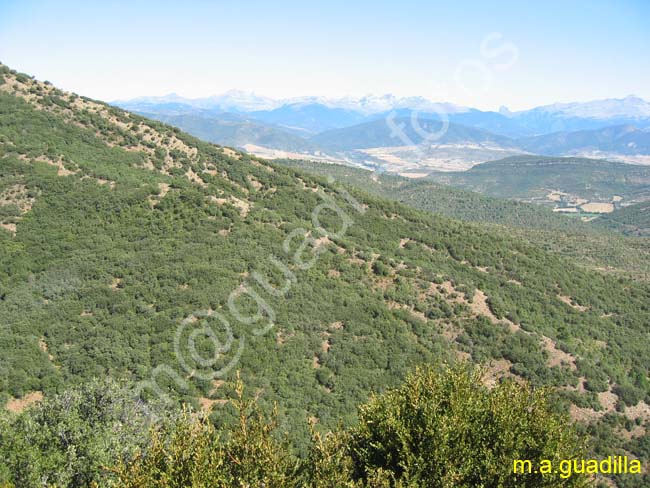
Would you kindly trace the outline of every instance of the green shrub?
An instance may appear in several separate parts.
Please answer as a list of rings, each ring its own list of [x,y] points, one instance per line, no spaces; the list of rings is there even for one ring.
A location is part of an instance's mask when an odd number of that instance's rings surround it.
[[[203,487],[226,488],[238,486],[277,488],[291,486],[297,475],[297,460],[292,455],[286,442],[279,442],[272,435],[278,426],[274,420],[267,420],[253,401],[244,399],[242,382],[238,381],[237,388],[237,399],[232,401],[239,414],[239,423],[228,433],[218,433],[206,417],[193,415],[187,411],[174,423],[165,428],[152,430],[148,447],[129,462],[122,462],[111,471],[118,477],[115,486],[122,488],[141,488]]]
[[[0,420],[0,452],[5,468],[4,473],[0,467],[0,483],[13,483],[17,488],[55,485],[61,487],[84,487],[104,479],[102,467],[131,457],[138,446],[146,443],[149,420],[148,411],[136,402],[129,392],[114,382],[106,380],[93,382],[47,399],[16,416],[7,414]]]
[[[490,390],[483,386],[480,372],[458,367],[439,372],[429,369],[419,370],[409,376],[403,386],[374,398],[360,409],[358,426],[351,430],[348,447],[353,463],[353,475],[356,479],[368,481],[382,472],[405,486],[456,487],[495,486],[506,487],[587,486],[589,480],[578,475],[564,480],[554,475],[544,476],[534,473],[522,475],[513,474],[513,459],[530,459],[535,467],[543,459],[552,460],[555,466],[559,460],[579,458],[583,452],[583,441],[570,426],[567,419],[555,413],[546,390],[534,390],[513,382],[505,382]]]
[[[534,466],[545,458],[557,465],[561,459],[575,459],[583,454],[583,442],[564,417],[554,413],[547,391],[532,391],[529,387],[511,382],[502,383],[491,390],[483,386],[480,372],[462,367],[440,370],[422,369],[409,376],[403,386],[371,399],[359,412],[360,422],[350,429],[320,434],[312,427],[312,442],[307,457],[300,461],[293,455],[287,443],[277,440],[275,420],[266,420],[253,401],[244,400],[240,381],[237,388],[237,399],[233,402],[239,413],[239,422],[233,429],[218,431],[203,418],[186,414],[168,428],[152,430],[149,446],[131,461],[121,463],[112,470],[117,476],[119,488],[152,487],[309,487],[313,488],[412,487],[588,487],[591,481],[578,474],[564,480],[557,475],[513,474],[513,461],[517,459],[530,460]]]

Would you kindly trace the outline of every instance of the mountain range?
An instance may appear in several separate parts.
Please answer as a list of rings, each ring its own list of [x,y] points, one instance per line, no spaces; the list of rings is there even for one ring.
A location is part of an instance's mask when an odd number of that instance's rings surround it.
[[[650,162],[650,103],[634,96],[580,103],[561,103],[515,112],[503,107],[497,112],[480,110],[448,103],[435,103],[422,97],[398,98],[392,95],[334,99],[311,97],[278,100],[238,91],[231,91],[219,96],[190,100],[173,94],[165,97],[146,97],[114,103],[123,108],[169,123],[211,142],[239,147],[255,154],[271,157],[294,157],[350,163],[405,174],[422,175],[434,170],[463,170],[482,162],[519,154],[598,157],[643,164]],[[444,123],[446,129],[441,137],[429,137],[439,131]]]
[[[485,383],[511,378],[554,389],[554,405],[585,425],[595,452],[625,452],[641,458],[647,450],[648,422],[643,412],[650,400],[648,338],[650,285],[646,281],[628,276],[614,259],[606,273],[581,246],[570,251],[586,259],[572,259],[541,240],[520,238],[520,232],[502,224],[542,215],[558,242],[567,239],[554,215],[509,202],[501,211],[493,199],[474,197],[496,219],[469,223],[436,213],[420,192],[407,192],[421,203],[418,208],[229,148],[210,144],[169,125],[91,99],[66,92],[0,65],[0,347],[0,401],[16,412],[77,384],[108,376],[125,382],[146,400],[149,394],[202,409],[218,426],[238,423],[232,388],[223,382],[241,377],[266,413],[274,412],[297,450],[309,443],[314,427],[331,430],[355,422],[358,403],[399,383],[415,366],[460,360],[483,366]],[[507,144],[512,139],[452,123],[445,137],[448,146],[470,137],[488,144]],[[42,468],[53,473],[71,457],[84,459],[70,445],[67,432],[46,428],[67,453]],[[2,434],[0,444],[6,451],[21,452]],[[388,135],[375,119],[376,145]],[[448,207],[465,201],[449,189]],[[390,195],[406,199],[399,179]],[[38,432],[39,426],[25,421],[25,429]],[[0,465],[0,484],[9,473]],[[447,212],[468,216],[468,208]],[[441,122],[433,120],[429,129],[439,129]],[[232,117],[232,123],[253,123]]]
[[[499,134],[511,136],[538,135],[553,132],[593,129],[614,125],[633,124],[643,129],[650,127],[650,102],[631,95],[620,99],[608,99],[585,102],[561,103],[536,107],[531,109],[513,112],[502,106],[498,112],[481,110],[446,102],[435,102],[419,96],[400,98],[390,94],[378,96],[331,98],[314,96],[283,99],[274,99],[242,91],[232,90],[221,95],[194,99],[185,98],[175,94],[159,97],[145,97],[114,101],[113,104],[136,112],[145,111],[163,112],[170,108],[189,110],[206,109],[216,113],[232,112],[242,114],[290,128],[296,127],[313,133],[352,125],[375,118],[384,118],[393,111],[398,115],[406,115],[416,111],[424,119],[437,118],[443,113],[451,121],[470,126],[478,126]],[[323,122],[315,127],[310,127],[312,117]]]

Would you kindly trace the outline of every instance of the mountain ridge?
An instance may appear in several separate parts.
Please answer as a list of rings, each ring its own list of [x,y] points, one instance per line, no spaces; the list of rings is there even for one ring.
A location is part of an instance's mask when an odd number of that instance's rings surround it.
[[[9,353],[0,356],[0,394],[3,400],[23,399],[38,391],[47,396],[71,384],[103,376],[116,376],[135,382],[152,381],[152,371],[163,364],[175,369],[182,382],[167,378],[159,386],[165,391],[208,411],[226,399],[219,378],[208,374],[227,367],[238,349],[225,350],[209,367],[187,354],[183,367],[174,348],[176,333],[191,335],[196,350],[209,355],[211,340],[202,336],[199,312],[227,317],[235,346],[245,340],[235,365],[267,411],[279,404],[280,422],[306,440],[310,433],[303,419],[314,416],[325,429],[353,420],[359,400],[397,384],[414,365],[460,358],[484,365],[490,378],[522,377],[536,386],[553,386],[576,418],[587,418],[597,424],[606,412],[623,422],[650,394],[644,375],[650,367],[646,344],[649,288],[643,283],[584,268],[495,228],[462,222],[418,210],[226,148],[208,144],[173,127],[82,97],[64,92],[0,65],[0,254],[5,260],[0,271],[0,340]],[[607,446],[641,450],[640,439],[615,441],[610,437]],[[212,415],[216,422],[235,421],[225,408]],[[330,205],[334,200],[353,222],[349,223]],[[245,290],[252,290],[265,299],[265,307]]]
[[[302,157],[342,162],[350,161],[365,166],[379,165],[390,172],[393,160],[398,164],[397,173],[406,168],[421,175],[418,167],[447,170],[466,169],[475,164],[516,154],[534,153],[547,155],[597,157],[624,161],[635,164],[647,164],[650,160],[650,149],[645,138],[650,126],[650,118],[644,116],[650,104],[636,97],[579,103],[557,104],[513,113],[502,107],[499,113],[443,104],[437,105],[420,97],[399,99],[392,96],[346,100],[329,100],[322,97],[306,97],[275,101],[270,107],[268,100],[253,95],[250,104],[261,98],[267,109],[257,110],[231,104],[233,99],[244,95],[238,94],[227,103],[221,105],[213,100],[183,101],[173,96],[166,101],[143,99],[135,103],[120,103],[122,107],[163,120],[172,121],[171,114],[177,118],[201,116],[205,119],[204,127],[183,125],[178,126],[200,136],[212,132],[209,140],[216,143],[232,144],[264,156],[283,151]],[[422,125],[432,125],[434,121],[448,122],[453,126],[464,126],[468,137],[465,141],[455,140],[459,147],[436,150],[430,145],[410,154],[398,147],[419,144]],[[490,132],[492,141],[500,138],[500,148],[478,149],[471,146],[477,142],[468,129]],[[248,136],[235,138],[228,134],[221,140],[210,127],[224,125],[225,118],[231,129]],[[233,113],[245,119],[240,128],[234,129]],[[636,134],[620,133],[623,126],[635,127]],[[403,137],[378,137],[378,130]],[[399,118],[402,129],[391,128],[391,122]],[[373,154],[359,153],[358,149],[374,149]],[[360,141],[376,140],[374,148]],[[344,145],[339,139],[353,138]],[[330,144],[325,143],[329,135],[334,137]],[[302,137],[306,141],[300,141],[293,136]],[[418,159],[426,162],[419,166]],[[393,148],[387,152],[381,148]]]
[[[426,114],[423,118],[431,118],[435,115],[446,117],[459,123],[475,120],[476,125],[471,126],[510,136],[538,135],[565,130],[584,130],[601,128],[608,125],[637,124],[641,128],[650,127],[650,103],[638,97],[630,96],[619,99],[605,99],[586,102],[556,103],[513,112],[504,107],[498,111],[482,110],[446,102],[435,102],[420,96],[398,98],[392,95],[335,98],[314,96],[274,99],[240,91],[230,91],[222,95],[193,99],[183,98],[173,94],[161,97],[142,97],[129,100],[113,101],[116,106],[138,111],[142,109],[141,104],[183,103],[191,107],[241,113],[255,113],[262,120],[281,110],[299,109],[309,105],[321,107],[321,112],[333,120],[338,112],[344,116],[324,130],[352,125],[348,119],[353,113],[355,122],[361,122],[364,118],[385,117],[392,112],[400,113],[411,112]],[[290,121],[275,117],[274,122],[283,125],[290,125]]]

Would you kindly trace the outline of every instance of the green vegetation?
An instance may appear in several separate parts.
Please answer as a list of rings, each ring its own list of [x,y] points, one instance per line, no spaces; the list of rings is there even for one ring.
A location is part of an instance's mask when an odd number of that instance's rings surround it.
[[[161,428],[171,422],[175,414],[159,405],[145,405],[136,403],[129,391],[110,380],[93,382],[66,391],[59,395],[48,398],[17,416],[0,412],[0,452],[2,459],[0,466],[0,484],[8,482],[17,487],[55,486],[64,487],[83,487],[104,478],[104,467],[122,461],[132,459],[136,452],[147,446],[148,440],[144,435],[150,427],[151,414],[154,410],[157,414],[157,425]]]
[[[650,236],[650,201],[647,201],[618,209],[610,214],[604,215],[594,223],[608,229],[613,229],[627,235],[640,236]]]
[[[583,474],[564,479],[557,474],[546,475],[513,473],[513,459],[526,459],[537,465],[543,458],[557,463],[562,459],[577,459],[585,455],[584,440],[554,408],[550,393],[508,381],[489,389],[483,386],[480,371],[461,366],[419,370],[409,375],[403,385],[373,398],[359,409],[359,421],[352,426],[323,433],[314,425],[305,457],[296,456],[287,437],[281,434],[276,414],[265,415],[253,399],[245,397],[241,380],[234,384],[233,398],[227,407],[235,412],[238,421],[230,428],[217,428],[204,417],[186,410],[175,416],[164,416],[147,428],[143,406],[133,402],[125,391],[112,384],[105,391],[100,384],[69,391],[15,417],[5,418],[0,439],[0,453],[7,462],[7,469],[0,473],[0,480],[18,488],[40,486],[82,487],[92,485],[137,488],[265,486],[271,488],[300,487],[470,487],[481,486],[526,487],[580,487],[593,485]]]
[[[432,174],[430,178],[438,182],[502,198],[515,198],[528,201],[545,199],[550,191],[559,191],[585,199],[610,202],[614,196],[621,196],[624,202],[639,201],[650,197],[650,167],[582,158],[569,158],[534,156],[515,156],[478,165],[465,172],[440,172]]]
[[[402,387],[375,398],[361,408],[359,425],[351,430],[348,449],[352,455],[355,474],[367,481],[385,477],[391,486],[457,486],[461,487],[490,486],[534,487],[545,486],[585,486],[589,483],[582,477],[563,481],[557,474],[550,477],[534,474],[521,476],[512,473],[513,452],[521,459],[573,459],[584,454],[582,443],[571,428],[566,429],[566,419],[553,413],[550,396],[542,391],[533,392],[510,380],[489,390],[482,385],[479,372],[471,373],[458,369],[442,374],[426,371],[410,376]]]
[[[478,222],[484,222],[523,228],[566,232],[577,230],[587,231],[592,227],[587,224],[555,213],[546,208],[522,202],[495,198],[433,182],[427,179],[411,179],[389,174],[377,174],[368,170],[341,165],[287,159],[274,161],[301,170],[324,177],[332,177],[339,182],[352,185],[366,192],[399,201],[413,207],[441,214],[455,219]]]
[[[627,406],[641,399],[650,403],[648,337],[650,286],[646,283],[587,269],[500,228],[457,221],[352,189],[349,195],[328,180],[200,141],[168,126],[26,79],[21,83],[9,69],[1,67],[5,82],[0,93],[0,225],[0,400],[8,402],[39,390],[48,398],[78,383],[109,376],[130,382],[151,381],[154,369],[165,364],[173,371],[154,377],[160,390],[177,401],[213,407],[210,419],[218,431],[238,424],[237,412],[215,407],[229,396],[214,372],[234,361],[248,387],[259,396],[258,407],[268,415],[277,404],[277,423],[299,453],[309,453],[310,433],[305,418],[314,417],[325,431],[356,424],[358,404],[401,383],[412,368],[462,356],[486,365],[495,376],[510,375],[526,379],[535,387],[557,387],[562,393],[562,409],[572,404],[597,410],[610,408],[599,401],[598,394],[610,389],[621,394],[611,415],[623,420]],[[602,449],[623,449],[644,456],[643,437],[602,436],[600,430],[591,433]],[[201,356],[215,359],[208,367],[188,354],[182,366],[173,346],[179,330]],[[209,317],[191,317],[201,311],[226,317],[230,328]],[[320,226],[313,220],[313,211],[331,200],[338,204],[319,213]],[[224,349],[200,328],[208,323]],[[235,297],[237,315],[228,300],[234,290],[242,294]],[[302,266],[296,256],[314,264]],[[354,196],[363,206],[349,203]]]
[[[612,224],[619,214],[629,214],[624,210],[614,212],[611,219],[606,216],[588,223],[569,216],[556,214],[543,206],[512,200],[501,199],[447,186],[424,179],[413,180],[389,174],[374,174],[367,170],[345,166],[294,160],[277,160],[282,164],[324,177],[330,176],[339,182],[351,185],[366,192],[401,202],[413,207],[464,221],[496,225],[495,231],[508,234],[555,253],[591,269],[604,269],[647,281],[650,276],[650,242],[646,239],[625,239],[613,231],[620,230],[618,225]],[[632,218],[642,227],[645,214],[643,210],[644,206],[640,205]],[[629,212],[630,216],[636,206],[632,206]]]
[[[319,148],[307,140],[282,128],[231,115],[223,115],[219,118],[205,114],[180,114],[144,113],[142,115],[173,125],[205,141],[212,142],[234,147],[242,147],[247,144],[252,144],[287,151],[313,151]]]

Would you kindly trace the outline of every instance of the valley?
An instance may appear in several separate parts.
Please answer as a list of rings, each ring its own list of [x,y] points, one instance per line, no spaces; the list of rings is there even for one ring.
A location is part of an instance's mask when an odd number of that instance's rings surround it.
[[[231,378],[231,360],[265,412],[278,405],[279,420],[300,449],[310,436],[306,419],[314,417],[324,430],[356,420],[356,406],[372,394],[398,385],[414,366],[462,359],[485,367],[491,382],[504,375],[557,389],[563,407],[584,421],[595,445],[641,453],[648,421],[643,415],[650,392],[644,377],[650,366],[646,345],[650,288],[646,281],[577,264],[564,253],[558,253],[538,240],[483,223],[467,222],[480,208],[449,206],[450,217],[421,210],[352,187],[346,190],[324,178],[195,139],[178,129],[59,89],[2,66],[0,92],[0,191],[2,267],[0,271],[0,344],[10,345],[0,360],[0,394],[5,404],[25,406],[80,382],[110,375],[136,384],[148,380],[159,365],[177,365],[173,336],[181,324],[200,323],[201,314],[224,314],[230,325],[220,340],[230,344],[208,368],[195,358],[180,370],[182,381],[164,380],[167,394],[203,409],[221,426],[236,421],[231,411],[219,407],[231,401],[214,369]],[[504,202],[505,211],[487,210],[493,222],[502,224],[518,218],[511,208],[544,218],[544,232],[555,232],[567,224],[560,217],[535,206]],[[210,352],[210,340],[193,334],[192,344],[204,353]],[[287,258],[302,254],[311,259],[309,267]],[[466,193],[495,210],[499,202]],[[388,179],[396,192],[407,182]],[[274,259],[286,262],[280,273]],[[289,271],[291,287],[282,288]],[[315,224],[313,209],[322,208]],[[383,179],[361,178],[382,185]],[[301,248],[292,241],[302,234]],[[318,207],[336,201],[337,207]]]
[[[650,242],[650,3],[639,0],[620,2],[318,2],[101,2],[0,0],[0,488],[650,488]]]
[[[260,157],[305,159],[328,161],[381,170],[413,177],[422,177],[437,171],[464,171],[484,162],[520,155],[570,156],[602,159],[640,165],[650,165],[650,104],[636,97],[598,101],[570,106],[540,107],[521,112],[489,112],[416,98],[400,99],[385,95],[379,103],[367,105],[364,100],[263,100],[274,108],[264,110],[252,110],[256,99],[252,96],[249,106],[240,99],[225,103],[222,98],[197,100],[174,99],[175,103],[167,103],[164,98],[155,101],[139,100],[115,102],[119,106],[176,126],[208,141],[238,147]]]
[[[498,226],[500,232],[508,232],[541,247],[552,251],[590,269],[619,273],[645,280],[650,276],[650,243],[643,239],[624,239],[618,233],[644,236],[643,229],[647,227],[644,209],[648,204],[641,203],[622,208],[611,214],[593,214],[588,218],[576,218],[580,214],[567,214],[551,211],[559,203],[549,198],[548,205],[534,199],[531,204],[518,198],[507,199],[486,195],[460,188],[447,186],[427,178],[411,179],[389,174],[374,174],[369,170],[344,166],[288,159],[278,162],[324,177],[333,177],[336,181],[354,186],[366,192],[401,202],[413,207],[461,220]],[[617,222],[619,216],[629,215],[626,227]]]
[[[557,158],[533,156],[517,156],[482,164],[463,172],[439,172],[428,175],[433,181],[483,193],[496,197],[514,199],[548,206],[557,212],[592,218],[599,214],[605,214],[624,207],[649,200],[650,168],[646,166],[580,158]]]

